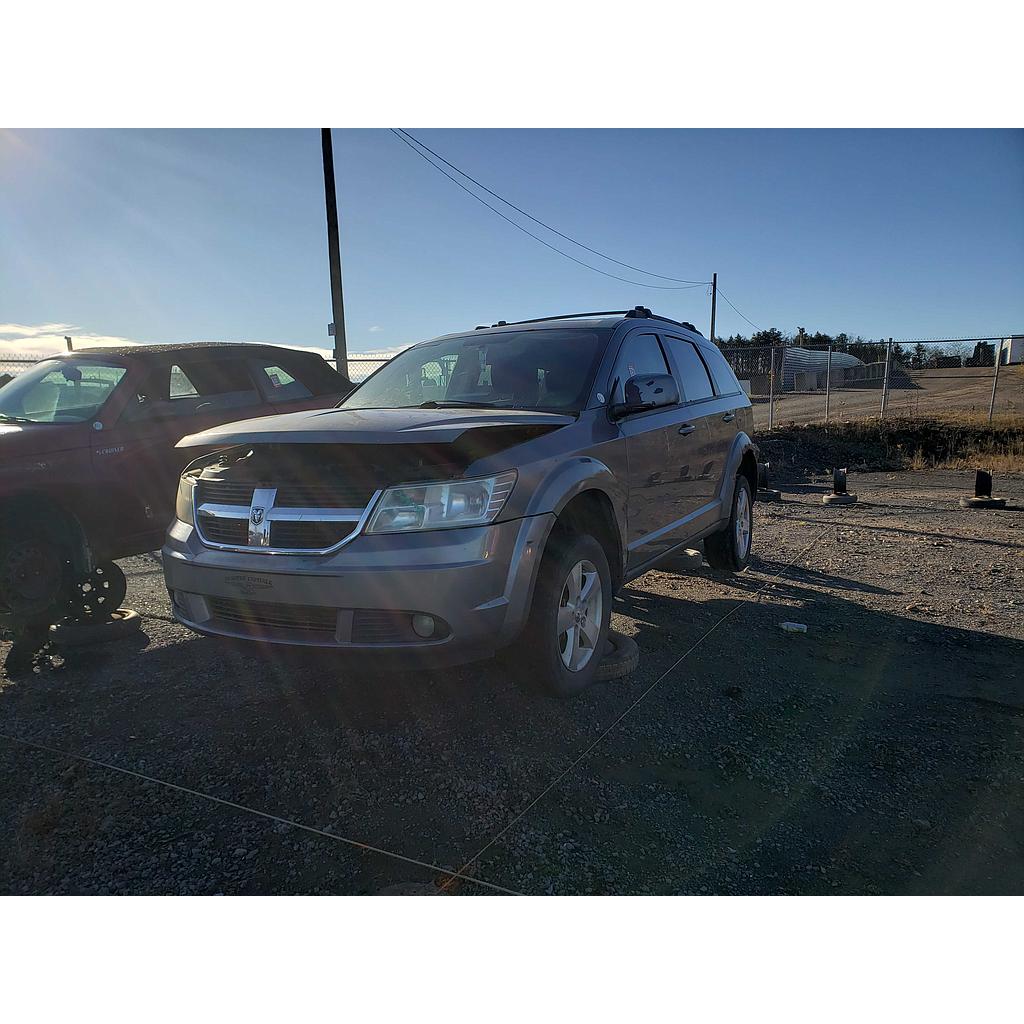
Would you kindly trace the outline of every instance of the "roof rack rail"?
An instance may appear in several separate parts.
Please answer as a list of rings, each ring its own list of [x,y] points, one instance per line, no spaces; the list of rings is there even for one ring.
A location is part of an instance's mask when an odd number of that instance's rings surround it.
[[[657,320],[683,327],[696,333],[700,333],[691,323],[675,321],[669,318],[653,314],[649,307],[637,306],[630,310],[617,310],[571,313],[512,322],[498,321],[489,327],[516,326],[526,324],[549,322],[568,319],[607,316],[623,316],[627,318],[640,318]],[[478,325],[475,330],[488,329],[488,325]]]

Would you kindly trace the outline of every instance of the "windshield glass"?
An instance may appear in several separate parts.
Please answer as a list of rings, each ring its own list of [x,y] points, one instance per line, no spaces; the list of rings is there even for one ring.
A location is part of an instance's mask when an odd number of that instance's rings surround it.
[[[105,402],[126,372],[126,367],[85,360],[45,360],[16,377],[0,389],[0,420],[41,423],[70,423],[90,420]]]
[[[586,329],[527,330],[492,336],[468,335],[422,344],[395,357],[342,402],[340,408],[394,408],[459,406],[578,411],[587,400],[603,347],[601,334]]]

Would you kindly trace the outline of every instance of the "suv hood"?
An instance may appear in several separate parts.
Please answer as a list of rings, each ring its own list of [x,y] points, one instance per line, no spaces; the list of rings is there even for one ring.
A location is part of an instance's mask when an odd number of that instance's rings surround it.
[[[221,425],[186,437],[177,443],[177,448],[218,447],[241,444],[427,444],[456,442],[470,431],[500,431],[511,436],[521,432],[521,440],[574,423],[575,416],[527,410],[447,409],[413,409],[339,409],[315,410],[253,419]]]

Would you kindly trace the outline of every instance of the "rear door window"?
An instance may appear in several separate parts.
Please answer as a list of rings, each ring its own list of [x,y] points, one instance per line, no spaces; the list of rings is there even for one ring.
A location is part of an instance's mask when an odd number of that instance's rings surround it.
[[[669,349],[678,368],[680,379],[680,388],[686,402],[694,402],[713,397],[714,391],[706,368],[695,346],[691,343],[669,335],[667,339]]]
[[[650,334],[635,333],[628,336],[620,348],[612,377],[614,385],[612,402],[624,402],[624,386],[626,381],[632,377],[647,374],[668,374],[670,371],[663,351],[656,335]]]
[[[703,357],[711,373],[717,395],[730,395],[739,393],[741,389],[736,377],[726,359],[716,347],[707,346],[700,349],[700,353]]]

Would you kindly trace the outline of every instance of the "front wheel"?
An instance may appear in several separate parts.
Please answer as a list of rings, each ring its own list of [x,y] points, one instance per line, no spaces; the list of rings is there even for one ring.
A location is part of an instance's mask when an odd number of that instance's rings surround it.
[[[730,572],[740,572],[747,567],[751,553],[753,529],[752,502],[750,485],[745,475],[738,475],[735,482],[730,519],[725,529],[706,538],[704,545],[704,554],[710,566],[715,569]]]
[[[530,678],[556,696],[571,696],[583,691],[594,680],[605,648],[611,613],[612,596],[611,577],[606,555],[600,543],[591,535],[577,535],[554,541],[545,554],[538,578],[530,620],[523,638]]]
[[[22,625],[49,624],[57,614],[57,610],[68,584],[70,567],[66,552],[51,540],[30,526],[17,526],[9,520],[0,521],[0,607],[17,623]]]

